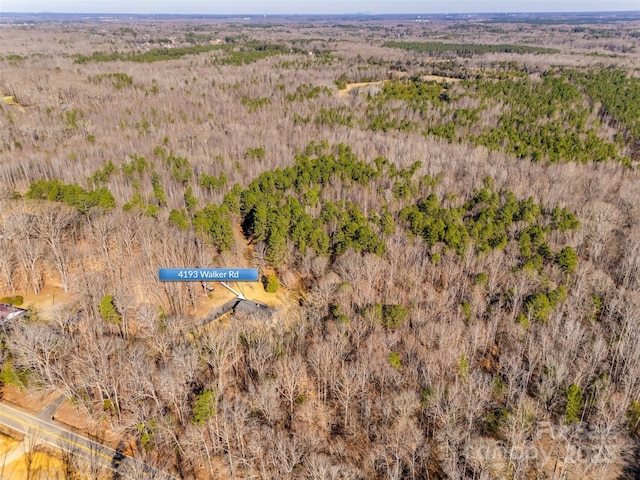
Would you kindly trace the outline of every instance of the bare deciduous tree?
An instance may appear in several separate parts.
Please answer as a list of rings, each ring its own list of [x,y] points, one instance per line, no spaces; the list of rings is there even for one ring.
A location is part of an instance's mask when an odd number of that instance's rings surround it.
[[[55,206],[53,207],[43,207],[42,212],[39,213],[35,224],[35,235],[47,245],[51,259],[60,276],[61,282],[65,291],[69,290],[69,263],[72,256],[72,251],[69,245],[69,240],[74,237],[74,233],[78,219],[78,212],[74,209],[70,207]]]

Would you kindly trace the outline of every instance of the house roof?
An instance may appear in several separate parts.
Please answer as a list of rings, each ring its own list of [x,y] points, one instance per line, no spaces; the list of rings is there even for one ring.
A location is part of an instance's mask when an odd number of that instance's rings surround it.
[[[0,303],[0,326],[14,319],[16,319],[23,315],[28,311],[18,308],[8,304]]]

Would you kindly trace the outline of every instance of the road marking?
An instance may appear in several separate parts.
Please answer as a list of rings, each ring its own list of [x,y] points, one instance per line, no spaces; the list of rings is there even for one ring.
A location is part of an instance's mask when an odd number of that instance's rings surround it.
[[[26,422],[21,419],[5,413],[0,413],[0,415],[15,421],[24,427],[32,428],[45,434],[61,440],[66,443],[70,444],[87,451],[91,453],[96,453],[100,456],[110,461],[112,461],[114,457],[102,453],[97,450],[78,443],[70,439],[61,436],[42,428],[39,426],[30,422]],[[88,439],[84,439],[88,442],[92,443],[101,448],[108,449],[104,447]],[[54,425],[42,422],[53,428],[59,428]],[[25,436],[30,433],[25,432]],[[78,437],[80,437],[79,435],[73,434]],[[51,444],[53,442],[46,442]]]
[[[48,422],[37,418],[29,414],[8,406],[5,404],[0,404],[0,417],[5,417],[16,422],[24,428],[32,428],[45,434],[58,439],[66,443],[77,447],[90,453],[94,453],[103,458],[109,461],[108,468],[114,471],[113,461],[117,455],[121,455],[123,459],[145,469],[150,469],[159,473],[165,478],[170,479],[177,479],[174,476],[150,466],[139,460],[112,449],[92,440],[64,429]],[[95,445],[95,449],[86,446],[52,432],[33,423],[33,421],[39,422],[47,427],[56,431],[65,432],[90,444]],[[64,447],[47,439],[43,439],[45,443],[60,449]],[[13,415],[3,412],[2,409],[11,411],[18,415],[22,416],[22,418],[18,418]],[[106,455],[98,450],[113,452],[113,455]],[[16,430],[15,428],[5,423],[8,428]],[[29,431],[25,431],[25,435],[29,435]],[[146,477],[147,473],[145,470],[144,474]]]

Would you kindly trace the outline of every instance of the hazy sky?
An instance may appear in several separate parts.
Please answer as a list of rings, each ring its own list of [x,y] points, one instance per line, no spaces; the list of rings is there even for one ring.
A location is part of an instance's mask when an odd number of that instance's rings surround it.
[[[352,0],[229,0],[225,1],[195,0],[0,0],[0,12],[34,12],[117,13],[157,13],[256,14],[276,14],[280,13],[311,14],[369,12],[373,14],[390,13],[445,13],[470,12],[538,12],[640,10],[640,0],[475,0]]]

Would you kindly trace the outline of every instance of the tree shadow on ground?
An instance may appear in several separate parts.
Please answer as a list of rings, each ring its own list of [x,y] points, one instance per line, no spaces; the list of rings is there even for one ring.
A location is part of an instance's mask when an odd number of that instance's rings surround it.
[[[640,479],[640,442],[636,441],[634,447],[631,449],[624,455],[623,460],[625,464],[623,468],[622,473],[618,476],[616,480],[635,480]]]

